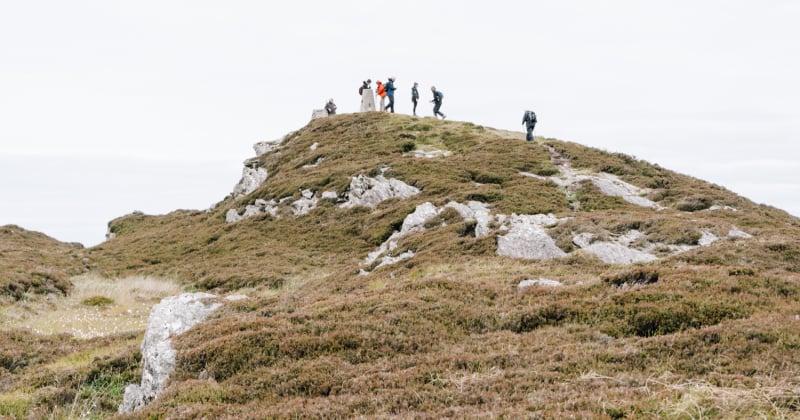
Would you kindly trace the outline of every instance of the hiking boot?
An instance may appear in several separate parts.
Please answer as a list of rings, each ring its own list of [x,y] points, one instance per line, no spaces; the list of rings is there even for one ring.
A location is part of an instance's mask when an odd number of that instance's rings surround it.
[[[448,117],[444,114],[442,114],[442,120],[446,119]]]

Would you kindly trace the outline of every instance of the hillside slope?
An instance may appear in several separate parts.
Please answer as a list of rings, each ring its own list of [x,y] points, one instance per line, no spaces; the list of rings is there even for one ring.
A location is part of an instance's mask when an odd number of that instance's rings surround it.
[[[44,295],[48,293],[65,294],[70,288],[69,277],[86,271],[86,264],[83,247],[79,244],[65,244],[38,232],[29,231],[13,225],[0,226],[0,302]]]
[[[246,163],[250,171],[266,174],[266,180],[238,190],[209,211],[177,211],[164,216],[126,215],[109,223],[115,238],[89,250],[93,270],[109,277],[144,275],[177,279],[191,289],[244,293],[250,298],[230,303],[176,340],[177,368],[165,393],[132,417],[323,417],[396,416],[433,418],[475,416],[546,417],[720,417],[795,416],[800,406],[800,334],[797,305],[800,290],[800,220],[774,208],[753,203],[725,189],[630,157],[552,139],[524,142],[520,133],[503,132],[471,124],[375,113],[320,118],[277,142],[258,148],[264,153]],[[136,369],[131,350],[108,363],[128,375]]]

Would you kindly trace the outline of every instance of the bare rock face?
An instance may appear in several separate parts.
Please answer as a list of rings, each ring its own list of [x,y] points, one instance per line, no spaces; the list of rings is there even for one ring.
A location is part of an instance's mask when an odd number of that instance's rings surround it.
[[[489,224],[494,220],[487,205],[483,203],[475,201],[469,201],[466,205],[451,201],[444,207],[452,208],[456,210],[464,220],[476,222],[475,235],[478,238],[484,237],[488,235],[490,231]]]
[[[610,264],[631,264],[639,262],[649,262],[658,259],[655,255],[628,247],[629,242],[625,238],[621,241],[609,242],[611,241],[592,241],[594,235],[587,233],[581,233],[573,237],[573,243],[578,246],[584,251],[594,255],[604,262]]]
[[[389,180],[382,175],[379,175],[373,178],[360,175],[351,179],[348,195],[348,200],[339,206],[343,208],[348,208],[359,206],[373,207],[383,201],[394,198],[404,199],[419,194],[420,190],[401,181],[393,178]]]
[[[315,193],[310,190],[306,189],[301,192],[301,198],[295,201],[291,204],[292,210],[295,215],[305,215],[316,207],[318,203],[318,199]]]
[[[234,223],[239,221],[243,219],[243,217],[239,215],[236,209],[229,209],[227,213],[226,214],[226,223]]]
[[[141,347],[143,363],[142,381],[140,385],[132,384],[127,386],[124,393],[123,402],[118,411],[123,414],[135,411],[148,403],[162,391],[169,376],[174,369],[176,353],[171,344],[171,338],[186,331],[203,320],[221,305],[216,296],[208,293],[187,293],[177,296],[165,298],[153,308],[149,317],[148,324]]]
[[[312,111],[312,113],[311,120],[328,117],[328,112],[324,109],[316,109]]]
[[[255,164],[251,164],[251,166],[244,166],[242,173],[242,177],[238,184],[234,188],[233,193],[237,198],[251,193],[257,189],[268,177],[268,173],[266,169],[258,166]]]
[[[379,266],[391,264],[406,259],[413,257],[414,252],[401,254],[403,256],[392,257],[384,255],[396,249],[401,238],[411,233],[424,230],[424,224],[440,213],[436,206],[429,202],[426,202],[416,207],[415,211],[405,217],[401,230],[394,232],[376,251],[370,252],[365,260],[365,264],[369,265],[376,261],[379,257],[383,256]]]
[[[498,243],[497,254],[508,257],[541,260],[565,257],[567,254],[556,245],[554,240],[548,235],[544,228],[558,223],[558,219],[551,215],[515,215],[511,216],[509,222],[510,226],[507,234],[503,236],[498,236]]]
[[[730,229],[728,233],[728,238],[747,239],[752,238],[752,235],[749,234],[739,229],[734,227],[734,228]]]
[[[257,157],[259,157],[263,155],[271,152],[279,148],[287,136],[285,136],[278,139],[258,142],[253,145],[253,148],[255,152]]]

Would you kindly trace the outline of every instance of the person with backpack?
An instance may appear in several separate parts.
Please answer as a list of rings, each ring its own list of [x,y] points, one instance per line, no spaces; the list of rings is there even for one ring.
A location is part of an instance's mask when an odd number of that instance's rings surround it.
[[[386,95],[389,99],[389,104],[384,108],[384,112],[385,111],[390,108],[392,113],[396,112],[395,111],[394,106],[394,93],[396,89],[394,85],[395,77],[388,77],[388,83],[384,87]]]
[[[415,82],[414,83],[411,89],[411,98],[413,105],[413,116],[417,116],[416,113],[416,108],[418,103],[419,97],[419,93],[417,88],[419,83]]]
[[[526,124],[527,133],[526,138],[527,141],[533,141],[534,139],[533,135],[533,131],[537,122],[537,118],[534,111],[527,110],[524,114],[522,124]]]
[[[380,98],[380,111],[385,111],[384,107],[386,94],[385,88],[383,84],[379,79],[376,83],[377,87],[376,96],[377,94]]]
[[[363,97],[363,90],[372,88],[371,87],[371,79],[367,79],[366,81],[363,81],[361,86],[358,91],[360,96],[361,94]]]
[[[328,116],[335,115],[336,113],[337,106],[335,105],[333,97],[332,99],[331,97],[327,103],[326,102],[325,109],[326,113],[327,112]]]
[[[433,100],[429,101],[434,104],[433,112],[435,117],[441,116],[443,120],[446,119],[446,115],[441,112],[440,113],[440,109],[442,104],[443,96],[442,92],[437,90],[435,86],[431,86],[431,90],[433,94]]]

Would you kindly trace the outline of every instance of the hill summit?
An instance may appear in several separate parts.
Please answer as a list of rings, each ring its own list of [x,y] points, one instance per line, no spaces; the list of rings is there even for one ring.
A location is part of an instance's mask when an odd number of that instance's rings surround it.
[[[799,332],[796,303],[800,289],[800,221],[780,210],[753,203],[725,189],[619,153],[610,153],[555,139],[522,140],[524,135],[466,123],[371,112],[318,119],[278,140],[258,143],[232,193],[208,211],[177,211],[164,216],[128,215],[109,222],[110,240],[86,251],[89,271],[112,279],[142,276],[176,280],[192,290],[248,296],[227,301],[206,320],[174,338],[175,367],[162,394],[134,416],[309,417],[401,416],[420,417],[511,416],[515,417],[792,416],[798,408]],[[64,392],[103,378],[118,378],[120,383],[137,382],[141,366],[137,349],[126,335],[102,337],[103,343],[127,343],[92,368],[82,368]],[[5,373],[14,377],[61,376],[50,368],[52,355]],[[121,401],[120,392],[105,397],[109,408]],[[30,406],[59,404],[52,396]],[[1,392],[19,390],[6,384]]]

